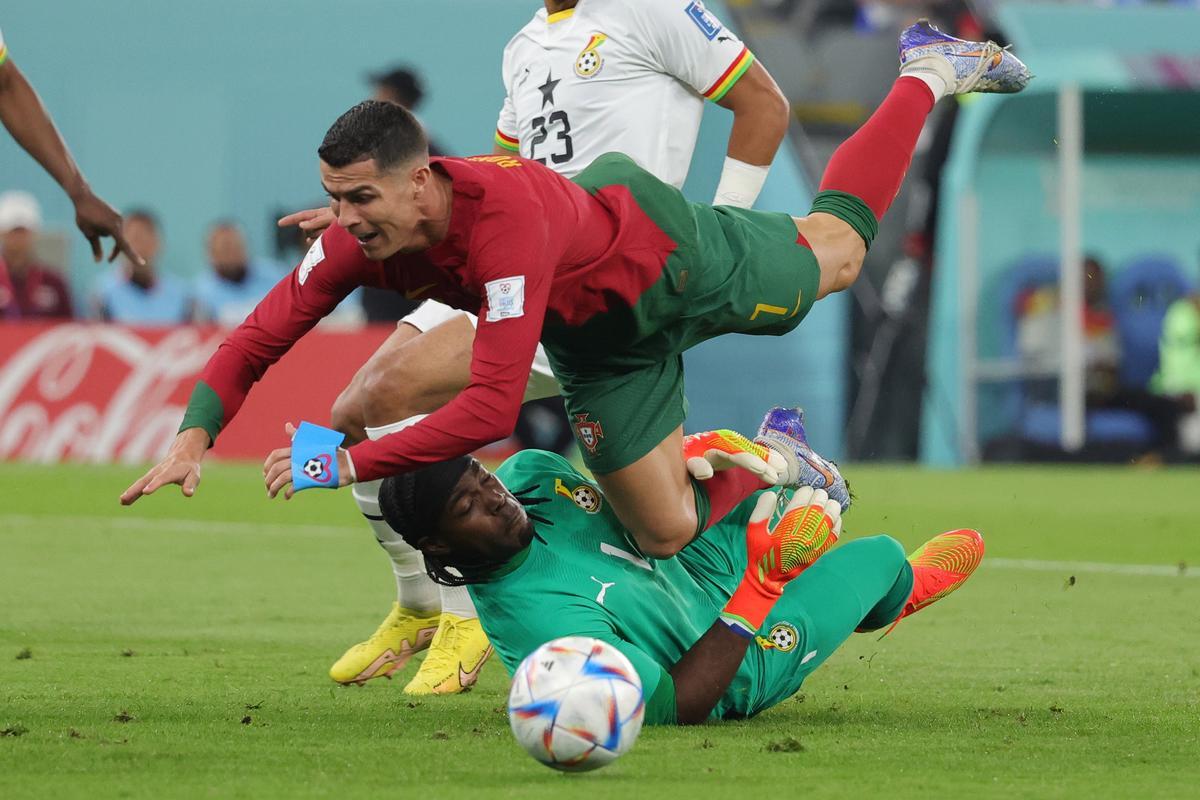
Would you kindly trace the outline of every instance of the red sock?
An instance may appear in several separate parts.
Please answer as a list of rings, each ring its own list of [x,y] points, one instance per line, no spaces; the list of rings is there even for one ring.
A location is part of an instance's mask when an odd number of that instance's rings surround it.
[[[707,481],[692,481],[697,494],[702,494],[707,501],[708,509],[707,517],[699,520],[699,532],[706,530],[725,516],[735,507],[756,491],[771,487],[746,469],[733,468],[717,473]]]
[[[897,194],[909,165],[924,123],[934,104],[934,97],[928,86],[918,78],[902,76],[895,83],[888,95],[867,122],[835,151],[823,175],[819,190],[836,190],[856,196],[866,203],[878,221],[882,218]]]

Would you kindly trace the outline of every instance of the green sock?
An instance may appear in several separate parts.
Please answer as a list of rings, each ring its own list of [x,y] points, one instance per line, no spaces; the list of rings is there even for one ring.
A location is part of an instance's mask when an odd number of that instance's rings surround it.
[[[694,478],[690,478],[693,492],[697,519],[697,525],[696,534],[697,536],[703,532],[708,528],[708,523],[711,512],[711,507],[707,492],[704,490]]]
[[[914,581],[912,566],[905,560],[900,572],[891,588],[885,595],[868,613],[859,625],[859,630],[875,630],[889,625],[896,620],[911,595]]]
[[[854,195],[839,190],[826,190],[818,193],[813,202],[810,212],[821,212],[830,214],[844,221],[852,227],[864,241],[868,251],[878,231],[878,222],[873,213],[863,200]]]

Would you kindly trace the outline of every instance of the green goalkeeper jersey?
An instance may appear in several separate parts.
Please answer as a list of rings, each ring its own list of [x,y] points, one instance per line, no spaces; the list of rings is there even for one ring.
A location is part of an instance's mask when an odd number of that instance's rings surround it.
[[[508,459],[495,474],[513,492],[533,487],[530,496],[549,500],[535,508],[550,524],[535,523],[536,538],[487,582],[469,586],[483,626],[510,675],[526,655],[548,640],[569,635],[591,636],[613,644],[631,660],[643,682],[647,723],[675,722],[675,690],[668,670],[711,626],[743,574],[745,566],[745,526],[754,506],[753,496],[673,558],[659,560],[643,556],[594,483],[583,476],[562,457],[541,451],[523,451]],[[747,716],[762,708],[763,650],[753,646],[711,716],[717,718]]]

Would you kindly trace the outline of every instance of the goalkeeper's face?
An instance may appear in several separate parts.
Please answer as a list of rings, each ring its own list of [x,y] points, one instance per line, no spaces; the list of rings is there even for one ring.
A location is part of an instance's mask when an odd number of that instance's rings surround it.
[[[452,565],[499,564],[507,561],[527,546],[533,537],[532,525],[523,506],[503,484],[476,460],[472,459],[471,464],[455,485],[440,516],[436,535],[428,537],[420,543],[420,549]]]
[[[366,159],[335,168],[322,161],[320,166],[323,185],[330,199],[330,206],[339,225],[356,238],[364,255],[371,260],[382,260],[400,252],[416,252],[432,246],[426,210],[431,176],[430,167],[425,159],[415,159],[381,171],[374,159]]]

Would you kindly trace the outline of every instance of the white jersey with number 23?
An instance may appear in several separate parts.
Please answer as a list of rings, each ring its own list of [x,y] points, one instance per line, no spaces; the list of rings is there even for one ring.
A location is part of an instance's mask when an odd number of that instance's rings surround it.
[[[686,177],[697,138],[705,99],[719,101],[755,60],[741,40],[695,0],[581,0],[575,8],[550,15],[544,8],[506,45],[503,58],[503,78],[506,95],[497,126],[496,143],[569,177],[581,171],[602,153],[620,151],[665,182],[680,187]]]

